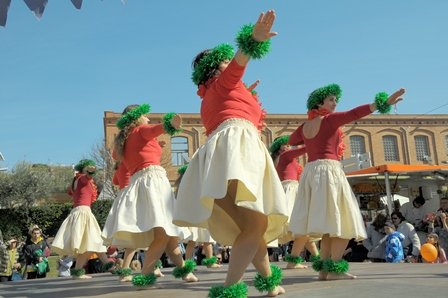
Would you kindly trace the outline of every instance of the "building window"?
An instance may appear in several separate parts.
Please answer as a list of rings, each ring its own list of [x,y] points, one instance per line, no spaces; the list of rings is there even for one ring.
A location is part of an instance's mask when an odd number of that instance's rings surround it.
[[[180,166],[188,163],[190,159],[189,160],[188,151],[188,139],[185,137],[172,137],[171,140],[171,161],[173,166]]]
[[[365,144],[365,140],[363,136],[355,135],[354,136],[350,136],[350,141],[351,155],[353,156],[357,156],[355,155],[366,153]]]
[[[416,156],[418,161],[428,161],[428,159],[431,155],[430,156],[429,145],[429,141],[427,136],[419,135],[420,136],[415,136]]]
[[[383,137],[383,142],[385,158],[385,161],[399,161],[398,147],[397,136],[387,135]]]

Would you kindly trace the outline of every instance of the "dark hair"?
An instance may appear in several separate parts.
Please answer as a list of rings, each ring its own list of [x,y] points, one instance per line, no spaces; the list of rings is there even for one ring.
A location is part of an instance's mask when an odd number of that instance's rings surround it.
[[[200,61],[212,51],[211,49],[205,49],[196,55],[192,62],[192,69],[194,70],[198,65]],[[206,83],[208,80],[214,77],[219,73],[219,69],[213,68],[209,68],[211,69],[206,69],[205,78],[203,81],[199,82],[199,84],[198,85]]]
[[[416,197],[413,201],[413,203],[417,203],[421,205],[422,207],[425,203],[425,199],[424,197],[419,195],[419,196]]]
[[[378,231],[384,228],[384,227],[386,223],[387,217],[382,213],[378,213],[374,220],[373,219],[372,226],[374,226],[375,230]]]
[[[405,219],[405,218],[402,214],[402,213],[398,211],[395,211],[391,213],[391,219],[395,214],[399,219],[400,217],[400,222],[404,221]]]

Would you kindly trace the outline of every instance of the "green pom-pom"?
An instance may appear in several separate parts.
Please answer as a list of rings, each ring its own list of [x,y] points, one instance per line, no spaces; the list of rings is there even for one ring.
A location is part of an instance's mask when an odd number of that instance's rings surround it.
[[[141,274],[135,275],[132,279],[132,284],[135,286],[139,287],[143,287],[147,286],[152,285],[156,282],[157,278],[155,274],[151,273],[146,275]]]
[[[323,271],[335,273],[341,274],[339,273],[344,273],[348,272],[349,265],[347,261],[342,259],[343,260],[336,261],[330,260],[332,259],[328,259],[323,261]]]
[[[249,56],[254,59],[259,59],[266,55],[270,50],[270,43],[271,43],[270,39],[260,42],[254,40],[252,36],[254,25],[252,24],[247,24],[242,27],[240,31],[237,35],[236,40],[238,46],[242,51],[245,54]]]
[[[300,256],[295,256],[297,257],[290,255],[286,255],[283,260],[289,263],[299,264],[304,262],[304,259]]]
[[[314,261],[313,260],[312,267],[316,272],[322,271],[323,267],[323,260],[321,260],[320,258],[318,259]]]
[[[234,55],[234,51],[231,45],[225,43],[217,46],[204,55],[194,68],[192,75],[192,79],[195,84],[199,85],[206,82],[213,75],[215,71],[219,69],[220,63],[224,61],[233,59]]]
[[[180,166],[178,169],[178,173],[179,175],[183,175],[187,169],[188,168],[188,164],[187,164]]]
[[[182,130],[180,129],[176,129],[171,125],[171,121],[175,115],[178,115],[175,113],[168,113],[163,116],[163,123],[164,129],[168,134],[173,135],[181,132]]]
[[[241,282],[227,287],[221,286],[216,286],[211,288],[208,295],[209,298],[246,298],[248,295],[248,289],[247,285],[243,282]]]
[[[37,257],[42,257],[43,255],[43,251],[40,249],[36,249],[38,250],[34,251],[34,256]]]
[[[104,264],[103,265],[102,267],[103,271],[109,271],[113,266],[114,268],[115,263],[113,262],[108,262]]]
[[[317,256],[311,256],[310,258],[311,262],[315,262],[319,260],[320,260],[320,255],[315,255]]]
[[[183,267],[176,267],[173,271],[173,276],[176,278],[182,278],[186,276],[188,274],[194,271],[196,264],[193,260],[186,260]]]
[[[202,265],[210,266],[217,263],[218,259],[216,256],[213,256],[209,258],[204,258],[202,261]]]
[[[254,284],[255,287],[259,292],[268,291],[268,292],[274,290],[277,286],[281,284],[282,278],[282,271],[279,267],[275,265],[271,265],[271,276],[267,277],[260,276],[262,275],[258,273],[257,273],[255,277]]]
[[[111,274],[116,275],[120,275],[121,277],[121,273],[123,269],[121,268],[117,268],[119,269],[113,270],[112,269]]]
[[[290,135],[285,135],[283,136],[277,137],[273,142],[269,148],[270,153],[273,153],[278,151],[281,147],[283,145],[288,143]]]
[[[342,94],[342,91],[339,85],[335,84],[329,84],[329,85],[319,88],[315,90],[310,94],[308,99],[307,102],[307,107],[308,111],[315,109],[318,109],[318,104],[322,104],[325,98],[331,95],[335,96],[336,98],[336,102],[338,103]]]
[[[122,268],[120,271],[119,275],[122,277],[128,276],[132,275],[132,269],[128,268]]]
[[[74,268],[70,270],[72,276],[76,276],[78,277],[84,275],[85,275],[85,270],[83,268],[77,269]]]
[[[375,101],[376,107],[379,113],[384,114],[388,114],[391,110],[391,105],[387,103],[388,97],[389,97],[387,93],[385,92],[378,92],[375,97]]]
[[[159,258],[159,260],[157,260],[154,266],[154,268],[159,269],[163,268],[162,262]]]
[[[119,129],[123,129],[139,118],[143,115],[147,114],[150,112],[150,108],[149,104],[143,104],[133,109],[120,117],[116,124]]]

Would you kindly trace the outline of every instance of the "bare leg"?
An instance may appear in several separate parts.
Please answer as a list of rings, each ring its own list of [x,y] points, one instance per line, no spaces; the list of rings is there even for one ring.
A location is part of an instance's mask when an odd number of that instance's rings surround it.
[[[130,265],[135,254],[136,250],[131,248],[126,248],[124,253],[122,269],[126,269],[130,268]],[[124,282],[128,282],[132,281],[132,275],[127,275],[129,276],[122,276],[120,279],[120,281]]]
[[[305,248],[310,252],[312,256],[317,256],[319,255],[319,251],[318,249],[315,241],[309,241],[305,244]]]
[[[77,256],[76,261],[75,269],[78,270],[83,268],[93,253],[94,252],[86,252],[82,254]],[[74,278],[83,279],[88,279],[92,278],[91,276],[84,274],[83,275],[77,276]]]
[[[321,260],[324,260],[330,258],[331,252],[331,239],[328,234],[324,234],[321,241],[321,250],[320,252]],[[321,280],[326,280],[327,278],[328,273],[324,271],[320,270],[318,279]]]
[[[252,263],[256,269],[261,275],[266,277],[271,275],[272,273],[271,271],[269,259],[267,251],[267,247],[263,239],[262,241],[261,239],[258,249],[254,258],[253,259]],[[272,291],[268,292],[268,296],[271,297],[277,296],[285,293],[284,287],[278,286]]]
[[[185,259],[193,259],[194,250],[195,250],[196,243],[197,242],[189,240],[191,241],[188,241],[185,251]]]
[[[349,241],[348,239],[344,239],[333,237],[335,238],[331,238],[331,259],[334,261],[338,261],[342,260],[343,254],[346,248]],[[342,273],[338,274],[329,272],[326,280],[352,279],[354,279],[357,277],[353,275],[348,273]]]
[[[177,267],[183,267],[184,265],[184,261],[182,255],[182,254],[178,245],[178,238],[174,237],[169,237],[170,239],[169,240],[165,251],[168,256],[173,262]],[[190,282],[198,282],[198,278],[192,273],[190,273],[183,277],[183,281]]]
[[[299,236],[294,239],[293,248],[292,246],[291,252],[291,256],[296,257],[300,256],[303,251],[305,246],[309,241],[309,237],[305,236]],[[308,268],[308,266],[301,264],[288,263],[286,269],[303,269]]]
[[[213,258],[213,244],[211,243],[203,243],[203,246],[202,251],[207,259],[210,259],[212,256]],[[223,267],[217,263],[206,266],[209,268],[218,268]]]
[[[154,230],[154,239],[146,252],[143,267],[141,273],[146,275],[153,272],[155,263],[159,260],[166,248],[169,241],[171,237],[166,234],[164,229],[157,226]]]

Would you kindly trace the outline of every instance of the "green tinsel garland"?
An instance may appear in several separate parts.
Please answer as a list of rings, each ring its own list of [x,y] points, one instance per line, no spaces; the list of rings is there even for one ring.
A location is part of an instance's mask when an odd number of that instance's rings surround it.
[[[338,273],[336,274],[345,273],[348,271],[349,265],[347,261],[342,259],[343,260],[338,261],[334,261],[330,259],[328,259],[323,261],[323,271],[327,272]]]
[[[120,118],[116,123],[116,124],[119,129],[123,129],[139,118],[143,115],[147,114],[150,112],[150,108],[149,104],[143,104],[133,109],[120,117]]]
[[[211,288],[208,295],[209,298],[246,298],[248,294],[248,286],[243,282],[241,282],[227,287],[221,286],[216,286]]]
[[[269,148],[269,152],[272,153],[277,152],[281,147],[283,145],[288,143],[290,137],[289,135],[285,135],[283,136],[277,137],[273,142]]]
[[[323,260],[321,260],[320,258],[318,259],[314,261],[313,260],[312,267],[316,272],[322,271],[324,264],[323,265]]]
[[[120,271],[119,275],[120,277],[124,277],[132,275],[132,269],[128,268],[122,268]]]
[[[112,268],[115,264],[114,262],[108,262],[104,264],[103,265],[102,267],[103,271],[107,271]]]
[[[199,85],[206,82],[211,77],[209,77],[214,71],[219,69],[220,63],[224,61],[233,59],[234,55],[234,51],[231,45],[224,43],[215,47],[201,59],[195,67],[192,74],[192,81],[197,85]]]
[[[77,269],[74,268],[70,270],[72,276],[74,276],[78,277],[84,275],[85,275],[85,270],[83,268]]]
[[[147,286],[152,285],[156,282],[157,278],[157,276],[153,273],[151,273],[146,275],[142,274],[135,275],[132,279],[132,284],[135,286],[139,287],[143,287]]]
[[[387,103],[388,97],[389,97],[387,93],[385,92],[378,92],[375,97],[375,101],[376,107],[379,113],[384,114],[386,114],[390,112],[391,110],[391,105]]]
[[[154,266],[154,268],[159,269],[163,268],[162,262],[159,258],[159,260],[157,260]]]
[[[204,265],[209,266],[217,263],[218,259],[216,256],[213,256],[209,258],[204,258],[202,261],[202,265]]]
[[[78,163],[74,168],[76,171],[81,172],[85,167],[92,166],[96,166],[95,162],[93,160],[87,159],[83,159],[78,162]]]
[[[193,260],[186,260],[183,267],[176,267],[173,271],[173,276],[176,278],[182,278],[186,276],[188,274],[194,271],[196,264]]]
[[[307,102],[307,107],[308,111],[318,108],[318,104],[321,104],[326,97],[332,95],[336,96],[336,102],[339,103],[340,98],[342,94],[342,91],[339,85],[335,84],[329,84],[329,85],[319,88],[315,90],[310,94],[308,99]]]
[[[318,254],[319,255],[313,256],[310,257],[310,261],[313,262],[320,260],[320,255]]]
[[[287,255],[282,259],[285,261],[289,263],[299,264],[304,262],[304,259],[300,256],[296,256],[296,257],[289,254]]]
[[[183,175],[187,169],[188,168],[188,164],[184,164],[186,165],[183,165],[179,167],[177,172],[178,172],[179,175]]]
[[[168,113],[163,116],[163,123],[164,129],[168,134],[173,135],[181,132],[183,130],[181,129],[175,129],[170,123],[174,116],[178,114],[174,113]]]
[[[255,277],[254,284],[255,287],[259,292],[268,291],[268,292],[274,290],[277,286],[281,284],[282,278],[282,271],[279,267],[275,265],[271,265],[271,272],[272,272],[271,276],[267,277],[263,277],[261,274],[257,273]]]
[[[271,42],[270,39],[260,42],[254,40],[252,36],[254,25],[252,24],[245,24],[238,33],[236,38],[236,42],[238,46],[242,51],[245,54],[249,56],[254,59],[259,59],[266,55],[270,50],[270,46]]]

